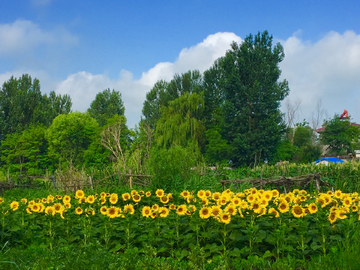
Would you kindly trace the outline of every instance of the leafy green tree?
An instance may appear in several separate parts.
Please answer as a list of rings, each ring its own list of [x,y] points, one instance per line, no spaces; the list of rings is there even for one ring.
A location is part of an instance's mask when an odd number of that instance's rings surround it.
[[[359,139],[360,131],[359,127],[352,125],[348,119],[342,119],[344,120],[339,119],[339,115],[335,115],[334,118],[329,121],[326,121],[323,126],[326,129],[320,133],[320,139],[323,144],[328,146],[331,152],[335,154],[341,154],[346,153],[347,150],[355,150],[351,148],[352,142]]]
[[[75,165],[81,165],[84,160],[84,153],[95,138],[96,134],[98,134],[98,123],[88,113],[74,112],[66,115],[62,114],[56,117],[51,125],[47,130],[45,136],[48,142],[49,148],[48,146],[49,155],[53,158],[55,162],[63,163],[63,162],[67,163],[71,162]]]
[[[111,92],[109,88],[97,94],[94,101],[92,102],[88,111],[91,117],[95,119],[98,122],[99,126],[103,126],[107,123],[107,119],[112,117],[115,115],[124,115],[125,108],[121,97],[121,93],[113,89]]]
[[[299,148],[300,148],[306,145],[311,145],[312,143],[313,136],[313,132],[312,128],[307,125],[307,123],[302,124],[304,125],[298,124],[297,127],[295,129],[293,141],[294,141],[294,145]]]
[[[64,113],[69,113],[71,110],[71,101],[70,97],[66,95],[62,96],[56,96],[55,92],[51,92],[49,96],[41,94],[40,87],[40,83],[38,79],[32,80],[31,76],[24,74],[19,79],[12,77],[7,81],[5,82],[0,90],[0,135],[3,139],[8,134],[16,132],[21,132],[31,125],[35,126],[39,124],[44,124],[45,126],[49,126],[54,118],[59,114]]]
[[[147,93],[142,112],[144,117],[144,121],[152,128],[155,128],[156,124],[159,119],[161,115],[161,108],[168,105],[169,102],[178,98],[182,95],[186,93],[200,93],[202,89],[202,74],[197,70],[189,71],[180,75],[179,74],[175,74],[173,79],[168,83],[162,80],[157,82],[151,90]]]
[[[43,173],[51,165],[47,153],[47,143],[45,139],[45,135],[46,127],[42,125],[37,126],[31,126],[20,134],[18,133],[8,134],[1,144],[1,152],[2,150],[1,160],[6,163],[8,167],[12,169],[12,171],[20,172],[20,174],[30,174]]]
[[[222,128],[222,136],[231,146],[231,159],[235,165],[245,165],[256,164],[265,158],[271,156],[279,142],[285,130],[285,125],[283,121],[282,115],[279,109],[281,101],[287,96],[289,91],[288,84],[286,80],[279,82],[280,73],[279,64],[284,59],[284,53],[283,48],[279,43],[274,46],[272,44],[272,37],[265,31],[254,36],[248,35],[241,44],[233,43],[230,49],[223,58],[220,59],[221,71],[220,87],[224,102],[220,104],[222,108],[224,117],[224,124]]]

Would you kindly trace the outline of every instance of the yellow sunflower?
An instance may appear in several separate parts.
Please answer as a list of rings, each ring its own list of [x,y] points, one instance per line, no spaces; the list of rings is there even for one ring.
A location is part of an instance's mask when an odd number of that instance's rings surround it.
[[[135,196],[133,195],[137,194],[139,193],[135,190],[133,190],[130,192],[131,196]]]
[[[141,201],[141,195],[137,194],[136,194],[132,195],[132,197],[133,201],[137,203]]]
[[[337,220],[338,216],[338,212],[336,211],[332,212],[331,211],[328,217],[329,222],[332,224]]]
[[[109,202],[112,204],[116,204],[118,201],[118,195],[116,193],[112,193],[109,199]]]
[[[151,207],[153,211],[156,211],[154,212],[158,211],[159,207],[159,205],[157,204],[153,204],[155,205],[151,205],[153,206]]]
[[[219,192],[215,192],[212,194],[212,198],[214,201],[218,201],[216,200],[220,199],[221,193]]]
[[[123,201],[126,201],[130,199],[131,197],[129,193],[126,193],[122,194],[122,197]]]
[[[95,196],[93,195],[89,195],[86,200],[87,203],[92,204],[95,202]]]
[[[162,189],[157,189],[155,193],[158,198],[162,198],[160,197],[164,196],[164,190]]]
[[[309,208],[307,208],[310,214],[313,214],[317,212],[318,210],[318,208],[316,204],[315,203],[311,203],[308,207]]]
[[[228,213],[225,212],[221,213],[219,217],[220,217],[221,222],[225,224],[229,224],[231,220],[231,215]]]
[[[10,206],[14,212],[15,211],[17,210],[19,206],[19,202],[15,201],[14,201],[10,204]]]
[[[230,204],[229,204],[225,207],[224,211],[229,213],[231,215],[236,215],[237,211],[236,207],[234,205]]]
[[[289,211],[289,203],[288,205],[287,201],[281,201],[279,205],[278,204],[278,209],[281,213],[285,213]]]
[[[26,198],[22,198],[21,201],[23,204],[27,204],[27,199]]]
[[[205,192],[205,196],[208,197],[210,197],[212,194],[210,190],[206,190]]]
[[[71,199],[71,197],[67,195],[65,195],[62,200],[64,204],[66,203],[70,203]]]
[[[106,203],[106,198],[104,197],[100,197],[100,199],[99,200],[102,205]]]
[[[292,213],[294,217],[299,218],[304,216],[305,215],[304,210],[301,206],[296,204],[296,205],[293,206],[291,210],[291,214]]]
[[[202,207],[204,208],[201,208],[199,212],[200,218],[205,219],[209,218],[211,215],[211,209],[207,207]]]
[[[159,216],[162,217],[167,217],[169,214],[169,210],[165,207],[160,207],[158,213],[159,211]]]
[[[82,208],[81,207],[77,207],[75,210],[75,212],[77,215],[81,215],[83,212]]]
[[[199,199],[206,197],[206,194],[204,190],[199,190],[197,193],[198,198],[201,198]]]
[[[129,214],[133,215],[135,211],[133,205],[131,204],[126,204],[124,207],[124,213],[131,213]]]
[[[56,212],[55,211],[54,207],[50,206],[47,206],[45,209],[45,213],[46,215],[50,215],[54,216]]]
[[[168,203],[169,201],[169,200],[168,196],[164,195],[160,197],[160,201],[164,204]]]
[[[80,190],[77,190],[75,194],[75,198],[78,199],[80,199],[84,197],[85,195],[84,191]]]
[[[176,210],[176,213],[179,215],[185,215],[187,210],[187,209],[186,205],[182,204],[184,205],[179,205]]]
[[[59,213],[63,212],[64,208],[64,206],[59,203],[55,203],[53,207],[54,207],[54,211],[57,213]]]
[[[102,206],[101,208],[100,206],[100,212],[102,215],[106,215],[107,213],[107,207],[106,206]]]
[[[170,210],[175,210],[176,209],[176,205],[174,204],[170,204],[169,207]]]
[[[112,206],[112,207],[107,208],[107,216],[110,218],[114,218],[116,217],[118,213],[118,209],[116,207]]]
[[[145,217],[150,217],[151,213],[151,208],[148,206],[144,206],[142,209],[142,216]]]
[[[150,197],[151,196],[151,192],[149,191],[148,191],[145,193],[146,197]]]
[[[274,216],[277,218],[281,216],[280,215],[278,211],[274,208],[270,208],[268,212],[268,214],[271,214],[270,218],[271,216],[271,219],[273,215]]]
[[[211,211],[211,215],[214,217],[220,216],[220,214],[224,211],[218,206],[214,205],[213,207],[212,205]]]

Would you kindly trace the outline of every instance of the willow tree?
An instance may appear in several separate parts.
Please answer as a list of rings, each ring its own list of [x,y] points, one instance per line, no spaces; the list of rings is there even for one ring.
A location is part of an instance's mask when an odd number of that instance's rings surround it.
[[[204,101],[201,94],[186,92],[178,98],[169,102],[167,107],[161,107],[161,116],[157,122],[154,138],[155,142],[152,151],[151,165],[156,176],[156,181],[155,186],[173,188],[181,188],[174,183],[183,183],[188,180],[191,173],[190,168],[196,165],[201,159],[200,146],[204,136],[204,127],[201,121],[199,120],[204,108]]]

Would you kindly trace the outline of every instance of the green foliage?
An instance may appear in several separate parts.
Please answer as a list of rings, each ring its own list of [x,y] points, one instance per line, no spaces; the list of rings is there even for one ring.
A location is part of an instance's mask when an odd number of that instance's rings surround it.
[[[107,120],[115,115],[124,115],[125,110],[121,96],[121,93],[113,89],[111,92],[109,88],[97,94],[94,101],[92,102],[88,111],[91,117],[95,119],[98,122],[99,126],[104,126],[107,122]]]
[[[208,164],[214,164],[227,162],[227,161],[229,157],[230,150],[230,146],[227,144],[226,140],[222,139],[219,131],[215,129],[208,129],[205,133],[205,138],[206,136],[207,143],[205,147],[205,159]]]
[[[43,124],[49,126],[51,122],[58,114],[69,113],[71,109],[71,101],[70,97],[66,95],[62,96],[56,96],[55,92],[50,93],[49,97],[46,95],[42,96],[40,89],[40,83],[38,79],[32,80],[31,76],[24,74],[21,78],[17,79],[12,77],[7,81],[5,82],[0,90],[0,134],[3,138],[8,134],[17,132],[21,132],[31,125],[35,126],[39,124]]]
[[[292,160],[295,154],[296,150],[296,146],[293,145],[290,140],[286,139],[281,140],[278,145],[276,149],[274,154],[271,156],[270,160],[272,164],[273,164],[279,161],[288,161]]]
[[[248,35],[241,44],[232,43],[230,51],[219,61],[222,69],[221,90],[224,97],[223,109],[224,113],[224,125],[222,129],[223,138],[226,139],[232,148],[231,159],[236,166],[243,165],[256,164],[265,157],[269,157],[275,149],[278,144],[285,129],[280,110],[280,101],[284,99],[288,94],[289,90],[287,81],[278,82],[281,72],[279,68],[279,63],[283,60],[284,56],[283,48],[279,43],[274,46],[272,44],[272,37],[266,31],[255,36]]]
[[[322,126],[326,129],[320,134],[321,142],[325,145],[329,145],[330,151],[336,154],[346,153],[346,149],[352,151],[351,147],[351,143],[358,140],[360,133],[360,128],[352,125],[348,119],[340,120],[338,115],[335,115],[333,119],[325,122],[326,123]]]
[[[2,142],[1,147],[2,152],[1,159],[12,171],[28,174],[40,174],[44,173],[46,168],[50,165],[47,155],[47,144],[45,137],[46,127],[40,125],[35,127],[31,126],[20,134],[16,133],[8,134]]]
[[[94,119],[87,113],[74,112],[67,115],[60,115],[56,117],[51,125],[47,130],[45,136],[48,142],[48,152],[50,157],[54,159],[55,163],[59,162],[60,164],[64,162],[67,163],[71,162],[75,165],[81,165],[84,160],[84,152],[92,142],[97,133],[98,125],[95,119]]]

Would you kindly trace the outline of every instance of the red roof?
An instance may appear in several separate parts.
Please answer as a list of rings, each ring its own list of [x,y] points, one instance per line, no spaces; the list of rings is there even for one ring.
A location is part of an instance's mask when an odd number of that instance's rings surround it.
[[[319,133],[324,131],[326,129],[323,127],[320,128],[315,130],[315,132],[318,132]],[[360,124],[355,123],[351,123],[352,126],[356,126],[360,128]]]

